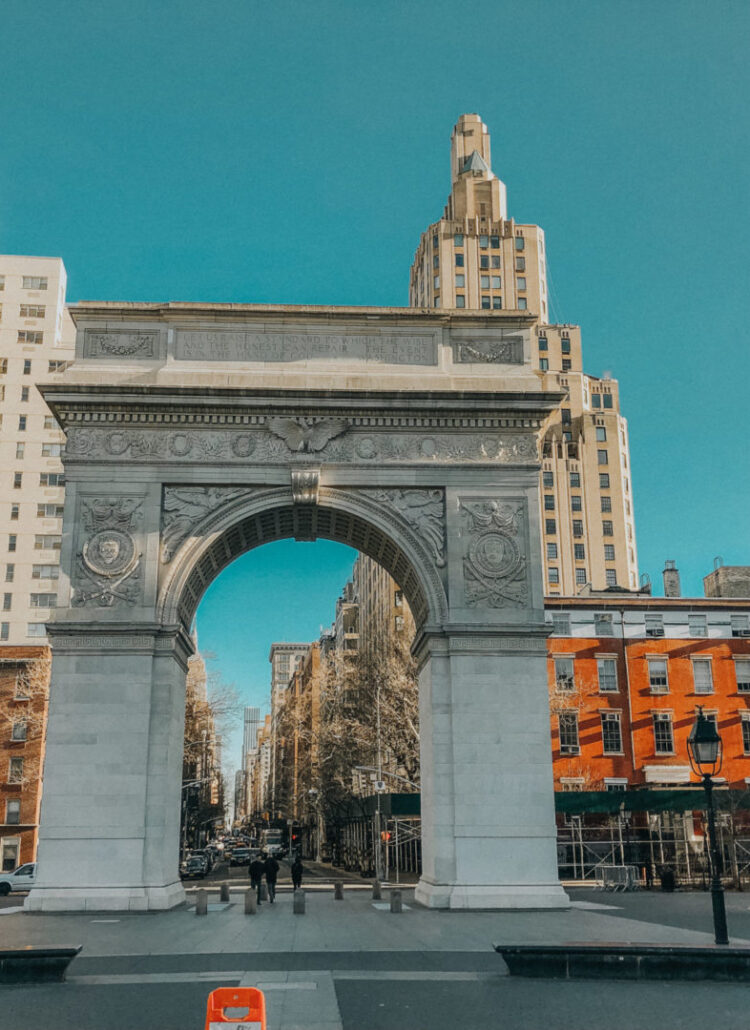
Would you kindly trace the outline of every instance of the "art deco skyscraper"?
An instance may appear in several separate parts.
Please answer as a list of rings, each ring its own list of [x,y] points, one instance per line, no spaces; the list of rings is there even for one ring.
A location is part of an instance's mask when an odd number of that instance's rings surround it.
[[[411,269],[409,302],[411,307],[516,311],[537,316],[532,332],[532,361],[538,370],[541,388],[565,394],[559,410],[549,419],[542,441],[541,502],[546,591],[550,595],[573,595],[589,584],[597,590],[616,585],[635,590],[638,580],[627,424],[620,412],[617,381],[585,374],[582,365],[580,326],[549,324],[545,236],[539,225],[517,223],[507,215],[506,187],[491,171],[490,137],[486,126],[475,113],[460,116],[451,137],[452,190],[441,219],[424,230]]]

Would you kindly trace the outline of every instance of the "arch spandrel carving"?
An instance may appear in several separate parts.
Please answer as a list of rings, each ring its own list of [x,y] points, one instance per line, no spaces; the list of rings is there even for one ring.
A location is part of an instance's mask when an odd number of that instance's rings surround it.
[[[203,593],[220,572],[240,555],[262,544],[289,538],[301,540],[332,539],[370,555],[388,571],[404,591],[418,624],[445,621],[448,607],[443,569],[445,562],[445,503],[442,489],[389,490],[321,488],[317,504],[294,504],[291,490],[284,488],[242,487],[230,488],[165,486],[163,493],[161,548],[161,581],[158,617],[167,624],[178,621],[189,626]]]

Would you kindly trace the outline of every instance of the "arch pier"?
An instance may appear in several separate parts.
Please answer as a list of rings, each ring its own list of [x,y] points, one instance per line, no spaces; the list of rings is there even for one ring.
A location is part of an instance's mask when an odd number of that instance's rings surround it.
[[[282,538],[338,540],[372,556],[388,570],[407,595],[418,629],[413,648],[419,664],[423,871],[415,898],[435,908],[557,908],[569,904],[557,878],[540,546],[537,435],[561,396],[542,391],[530,364],[531,316],[421,313],[407,310],[196,305],[81,304],[72,309],[78,330],[76,362],[62,383],[44,387],[45,398],[66,432],[66,493],[58,609],[49,628],[53,657],[37,881],[25,904],[28,911],[168,909],[185,900],[177,869],[186,669],[193,647],[189,629],[204,591],[225,566],[250,549]]]

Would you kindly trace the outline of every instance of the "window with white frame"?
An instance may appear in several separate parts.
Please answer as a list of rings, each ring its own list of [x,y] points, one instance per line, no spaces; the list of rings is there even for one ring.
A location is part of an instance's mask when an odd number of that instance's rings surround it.
[[[16,825],[20,824],[20,799],[10,799],[6,801],[6,812],[5,823],[8,825]]]
[[[711,658],[692,658],[694,688],[695,694],[711,694],[713,691],[712,662]]]
[[[735,672],[738,692],[743,693],[750,693],[750,657],[746,658],[735,658]]]
[[[731,622],[731,631],[733,637],[746,637],[750,636],[750,615],[744,614],[733,614],[730,616]]]
[[[613,657],[597,657],[598,684],[600,692],[617,692],[618,688],[617,677],[617,660]]]
[[[619,712],[614,711],[600,712],[602,733],[603,751],[604,754],[617,754],[622,753],[622,745],[621,716]]]
[[[743,748],[743,753],[746,755],[750,754],[750,711],[741,712],[741,725]]]
[[[664,637],[663,615],[660,613],[645,614],[645,634],[649,637]]]
[[[656,754],[670,754],[674,753],[674,746],[672,722],[672,715],[668,712],[652,712],[654,739],[654,749]]]
[[[595,634],[600,637],[613,636],[613,617],[611,613],[595,613],[594,618]]]
[[[604,779],[605,790],[608,792],[621,792],[627,790],[628,782],[626,778],[617,778],[613,777]]]
[[[663,693],[668,693],[668,682],[667,659],[654,657],[647,657],[649,683],[650,689],[652,694]]]
[[[556,636],[570,636],[571,632],[570,614],[566,612],[552,612],[552,634]]]
[[[578,715],[577,711],[568,710],[559,713],[558,718],[560,749],[560,753],[564,755],[575,755],[580,753],[578,727]]]
[[[688,632],[690,637],[702,638],[707,636],[707,620],[705,614],[695,613],[688,613]]]
[[[556,689],[564,691],[572,691],[574,688],[574,658],[565,656],[554,657],[555,684]]]
[[[582,777],[561,777],[559,783],[562,792],[579,792],[583,791],[584,781]]]

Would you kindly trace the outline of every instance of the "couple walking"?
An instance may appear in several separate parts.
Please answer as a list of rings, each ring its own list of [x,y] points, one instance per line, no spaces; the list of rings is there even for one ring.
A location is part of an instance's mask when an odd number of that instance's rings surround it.
[[[261,889],[263,876],[266,880],[269,900],[272,905],[275,899],[277,877],[280,866],[274,856],[266,856],[264,852],[253,859],[249,866],[249,874],[251,882],[251,887],[257,891],[257,903],[261,905]]]

